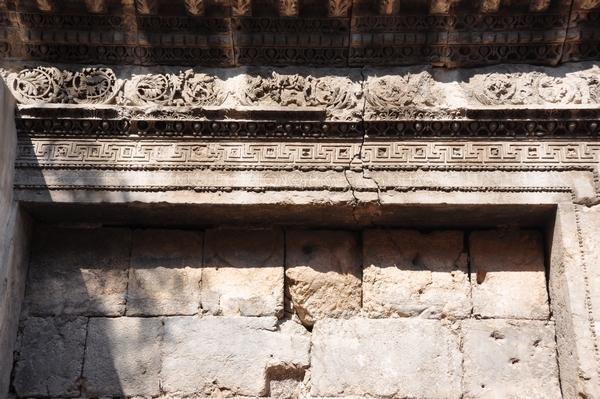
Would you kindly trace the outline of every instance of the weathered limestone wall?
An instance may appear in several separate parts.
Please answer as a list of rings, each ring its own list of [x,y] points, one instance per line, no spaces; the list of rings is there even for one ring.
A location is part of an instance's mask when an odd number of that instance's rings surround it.
[[[488,397],[561,398],[553,321],[549,308],[542,236],[536,231],[513,229],[478,231],[437,231],[427,234],[412,230],[368,229],[361,231],[249,229],[220,228],[197,231],[115,228],[68,228],[40,224],[34,236],[13,384],[17,398],[96,397],[268,396],[277,398],[366,396],[384,398],[481,398]]]
[[[14,98],[3,82],[0,82],[0,399],[9,392],[10,372],[13,362],[13,350],[16,338],[20,306],[24,294],[28,259],[28,245],[31,226],[28,218],[13,201],[14,162],[17,143],[17,139],[14,118]]]

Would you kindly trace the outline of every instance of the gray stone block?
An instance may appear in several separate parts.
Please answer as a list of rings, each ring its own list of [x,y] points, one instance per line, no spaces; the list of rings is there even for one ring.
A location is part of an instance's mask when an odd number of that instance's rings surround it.
[[[307,368],[309,364],[310,336],[293,333],[288,329],[279,332],[276,317],[209,317],[167,317],[165,323],[164,352],[162,374],[163,388],[168,395],[176,396],[203,395],[208,396],[219,391],[228,391],[235,395],[265,396],[268,392],[267,369],[274,367],[285,367],[297,369]]]
[[[354,319],[348,320],[330,319],[316,321],[313,331],[311,355],[311,396],[359,396],[405,398],[432,398],[449,399],[461,397],[462,365],[458,334],[441,321],[421,319]]]
[[[200,294],[203,234],[199,232],[174,230],[136,230],[133,234],[133,244],[127,303],[127,316],[192,315],[197,313],[200,306]]]
[[[201,301],[203,310],[211,314],[254,316],[283,316],[284,262],[283,232],[277,230],[254,230],[212,229],[205,232],[205,246],[204,267],[202,277]]]
[[[75,229],[46,226],[38,226],[34,235],[26,295],[26,300],[30,312],[35,315],[107,315],[114,316],[124,314],[131,243],[131,230],[122,228]]]
[[[119,318],[90,318],[83,374],[84,379],[83,392],[87,397],[116,396],[158,396],[160,392],[159,387],[163,325],[159,318],[144,318],[123,317]]]
[[[286,271],[287,289],[293,308],[304,325],[313,325],[316,320],[327,317],[349,317],[358,313],[361,307],[361,280],[362,268],[355,235],[349,232],[339,231],[326,231],[292,230],[286,232]]]
[[[516,320],[467,320],[462,323],[464,364],[465,368],[465,398],[523,398],[558,399],[562,397],[559,385],[554,326],[553,322]]]
[[[515,229],[505,229],[503,230],[477,231],[472,233],[469,238],[470,246],[472,296],[473,300],[473,314],[488,318],[537,319],[547,320],[549,316],[548,295],[546,283],[546,271],[544,262],[543,241],[541,234],[536,231],[526,231]]]
[[[464,318],[469,316],[472,308],[467,259],[466,253],[463,253],[463,233],[459,231],[438,231],[426,234],[411,230],[364,230],[363,237],[364,269],[363,274],[363,307],[367,316],[375,318],[398,317],[453,318]]]
[[[62,318],[45,318],[29,317],[24,324],[23,336],[21,338],[21,350],[15,369],[15,375],[13,383],[18,397],[78,397],[80,393],[80,380],[85,347],[86,333],[88,319],[84,317],[79,317],[69,320]]]

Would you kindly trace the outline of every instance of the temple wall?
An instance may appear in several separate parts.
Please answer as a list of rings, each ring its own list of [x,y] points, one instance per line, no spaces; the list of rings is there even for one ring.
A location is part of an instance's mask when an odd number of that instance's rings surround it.
[[[4,83],[0,81],[0,232],[0,395],[4,395],[9,391],[10,374],[13,364],[13,351],[16,338],[20,307],[25,288],[28,258],[28,245],[31,227],[31,223],[27,216],[19,209],[18,203],[13,201],[14,162],[16,154],[17,138],[14,119],[14,98]]]
[[[474,231],[445,230],[427,233],[398,229],[367,229],[360,231],[289,229],[208,229],[203,231],[185,230],[112,228],[67,228],[51,225],[38,225],[34,238],[13,383],[17,398],[96,397],[266,396],[278,398],[359,396],[433,398],[534,397],[561,398],[555,338],[555,323],[550,313],[544,259],[544,242],[541,232],[514,228]]]

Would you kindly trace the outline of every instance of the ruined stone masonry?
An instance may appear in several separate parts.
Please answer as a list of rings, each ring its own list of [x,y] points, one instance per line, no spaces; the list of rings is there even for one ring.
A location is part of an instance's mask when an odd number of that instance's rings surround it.
[[[182,399],[263,397],[277,399],[600,399],[600,179],[600,50],[597,30],[600,3],[587,0],[415,0],[0,0],[0,399]]]

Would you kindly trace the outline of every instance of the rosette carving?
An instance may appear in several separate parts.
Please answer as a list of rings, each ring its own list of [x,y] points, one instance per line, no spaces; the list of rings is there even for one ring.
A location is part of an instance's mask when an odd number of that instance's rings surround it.
[[[431,92],[431,86],[433,82],[431,75],[427,72],[423,72],[418,74],[408,74],[405,76],[386,76],[369,80],[367,88],[367,102],[372,106],[376,108],[402,107],[411,106],[431,106],[435,105],[435,100]]]
[[[64,75],[58,68],[38,67],[34,69],[26,69],[14,74],[8,75],[8,82],[17,101],[23,104],[46,103],[57,103],[64,102],[67,97],[64,88]]]
[[[203,73],[194,73],[191,69],[180,74],[180,78],[182,82],[181,95],[185,105],[206,106],[219,106],[224,102],[227,96],[221,82],[217,77],[208,75]]]
[[[126,98],[128,104],[137,106],[154,105],[160,105],[165,106],[174,104],[174,98],[181,84],[180,79],[174,75],[156,75],[148,74],[135,76],[131,81],[127,82],[124,89]]]
[[[493,73],[486,76],[482,79],[477,79],[474,83],[475,89],[473,93],[475,98],[482,104],[486,105],[519,104],[518,100],[515,96],[517,89],[517,84],[516,79],[507,74]]]
[[[115,98],[120,88],[116,76],[112,70],[107,68],[84,68],[81,72],[77,72],[71,76],[71,73],[66,73],[71,84],[67,88],[69,95],[75,103],[82,104],[108,104]]]

